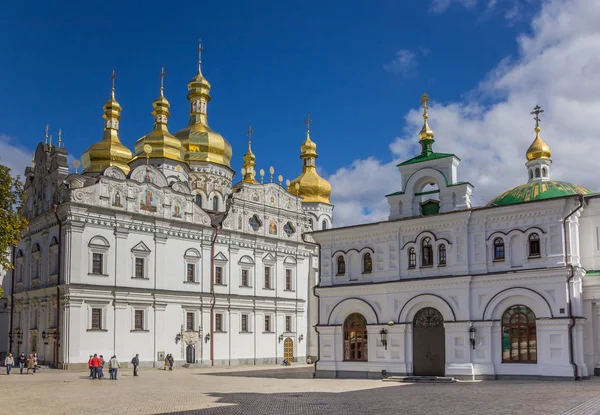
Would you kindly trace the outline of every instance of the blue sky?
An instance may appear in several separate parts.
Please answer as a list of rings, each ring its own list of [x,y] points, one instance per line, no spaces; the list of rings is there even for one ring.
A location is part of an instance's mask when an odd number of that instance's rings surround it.
[[[318,145],[318,164],[332,184],[347,172],[359,174],[359,164],[374,159],[380,168],[411,152],[419,126],[415,111],[423,91],[433,97],[432,126],[444,128],[435,118],[435,104],[443,111],[460,105],[462,117],[484,119],[491,106],[509,102],[510,89],[496,86],[486,90],[485,83],[502,71],[502,76],[527,59],[520,37],[536,38],[535,20],[558,1],[516,0],[430,0],[424,1],[257,1],[147,2],[65,1],[54,4],[47,2],[12,2],[5,6],[0,18],[4,43],[0,71],[3,104],[0,113],[0,137],[7,148],[10,144],[30,153],[42,138],[46,122],[55,136],[60,127],[68,150],[77,159],[85,149],[102,137],[102,107],[110,92],[110,71],[116,69],[116,96],[123,108],[120,137],[129,148],[152,128],[151,102],[158,95],[160,66],[166,65],[165,94],[172,104],[171,133],[188,123],[187,83],[195,73],[197,38],[204,39],[203,72],[212,85],[209,119],[211,127],[225,136],[233,146],[232,168],[240,171],[248,123],[255,129],[253,147],[259,168],[275,167],[277,173],[291,179],[300,172],[299,147],[304,137],[304,120],[308,111],[313,119],[312,136]],[[343,223],[377,219],[378,206],[358,201],[363,217],[346,217],[342,211]],[[400,177],[389,177],[389,168],[384,175],[375,179],[387,181],[379,196],[395,189]],[[346,202],[353,191],[340,182],[345,194],[334,191],[334,201]],[[439,139],[437,150],[453,152],[456,141]],[[523,153],[531,140],[525,130],[523,141]],[[537,104],[532,98],[526,108]],[[528,113],[522,120],[528,125]]]

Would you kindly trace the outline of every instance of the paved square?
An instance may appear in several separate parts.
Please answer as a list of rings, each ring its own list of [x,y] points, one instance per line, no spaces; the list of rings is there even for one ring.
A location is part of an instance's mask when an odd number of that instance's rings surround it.
[[[119,381],[90,381],[85,372],[66,372],[45,369],[35,375],[19,375],[18,369],[9,376],[0,373],[0,406],[2,414],[38,413],[43,414],[228,414],[491,414],[541,414],[600,415],[600,378],[579,382],[517,381],[460,382],[451,384],[400,384],[375,380],[340,380],[312,379],[312,368],[307,366],[280,367],[275,366],[200,369],[177,368],[172,372],[144,368],[136,379],[129,370],[121,370]]]

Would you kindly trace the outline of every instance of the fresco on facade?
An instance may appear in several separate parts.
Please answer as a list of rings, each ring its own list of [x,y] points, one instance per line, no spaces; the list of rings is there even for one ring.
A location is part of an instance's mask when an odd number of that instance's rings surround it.
[[[119,191],[116,191],[114,195],[113,200],[112,206],[115,207],[123,207],[121,203],[121,196]]]
[[[142,193],[140,199],[140,210],[141,210],[152,212],[156,212],[157,210],[156,204],[155,204],[153,191],[148,187]]]
[[[176,218],[181,218],[181,206],[180,208],[179,204],[175,204],[174,209],[172,216]]]
[[[269,234],[276,235],[277,233],[277,226],[275,222],[275,221],[271,220],[269,226]]]

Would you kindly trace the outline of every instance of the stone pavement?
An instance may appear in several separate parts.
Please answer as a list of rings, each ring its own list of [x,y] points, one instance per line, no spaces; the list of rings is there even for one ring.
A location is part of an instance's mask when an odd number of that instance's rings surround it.
[[[303,365],[290,367],[268,366],[251,367],[247,366],[187,369],[177,367],[171,372],[154,369],[142,369],[138,378],[133,377],[130,370],[122,370],[118,381],[90,381],[85,372],[70,372],[43,370],[35,375],[19,375],[18,370],[9,376],[0,371],[0,413],[5,414],[38,413],[43,414],[180,414],[186,415],[249,414],[429,414],[479,414],[492,415],[499,414],[600,415],[600,378],[577,382],[541,381],[507,381],[461,382],[450,384],[399,384],[374,380],[342,380],[312,379],[312,367]]]

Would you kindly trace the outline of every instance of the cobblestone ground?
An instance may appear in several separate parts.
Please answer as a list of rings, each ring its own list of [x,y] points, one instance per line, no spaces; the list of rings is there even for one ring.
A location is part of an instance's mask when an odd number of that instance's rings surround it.
[[[523,414],[532,415],[537,414],[600,415],[600,378],[579,382],[488,381],[484,382],[461,382],[450,384],[401,384],[371,380],[338,380],[312,379],[311,367],[290,367],[263,366],[208,369],[191,369],[177,368],[172,372],[155,369],[142,369],[138,378],[133,377],[130,371],[123,370],[118,381],[92,381],[87,378],[86,373],[43,370],[35,375],[19,375],[18,370],[9,376],[0,373],[0,414],[38,413],[43,414],[200,414],[204,415],[231,414],[431,414]]]

